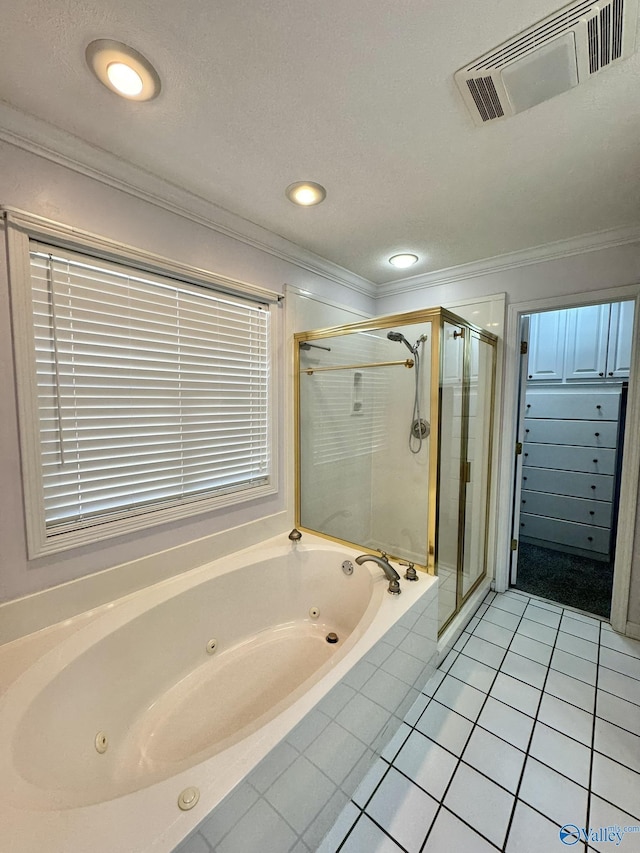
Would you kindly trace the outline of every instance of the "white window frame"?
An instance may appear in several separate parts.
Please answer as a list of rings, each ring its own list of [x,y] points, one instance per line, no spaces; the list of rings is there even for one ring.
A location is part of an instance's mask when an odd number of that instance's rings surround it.
[[[280,311],[271,309],[283,299],[281,295],[273,291],[195,268],[22,212],[4,208],[2,212],[6,223],[10,294],[15,357],[21,458],[28,557],[32,559],[114,537],[273,495],[278,493],[278,421],[274,414],[278,411],[277,390],[279,386],[276,358]],[[269,403],[268,407],[270,470],[267,483],[237,491],[183,500],[172,505],[139,507],[126,516],[94,521],[91,525],[60,532],[48,531],[45,520],[40,445],[38,399],[35,360],[33,309],[31,290],[30,241],[37,241],[108,262],[125,264],[141,271],[208,288],[216,293],[236,296],[262,303],[270,313],[271,329],[269,359]]]

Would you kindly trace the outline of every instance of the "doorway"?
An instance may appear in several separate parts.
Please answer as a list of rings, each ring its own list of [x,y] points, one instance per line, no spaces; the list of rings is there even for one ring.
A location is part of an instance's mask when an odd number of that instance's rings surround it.
[[[521,316],[520,376],[510,576],[510,585],[529,593],[606,618],[610,616],[626,409],[634,318],[634,300],[535,312]]]

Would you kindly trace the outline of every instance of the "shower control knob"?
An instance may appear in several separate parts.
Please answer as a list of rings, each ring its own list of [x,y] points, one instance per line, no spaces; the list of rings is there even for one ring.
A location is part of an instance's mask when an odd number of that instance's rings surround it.
[[[400,560],[398,564],[408,567],[404,575],[404,578],[409,581],[418,581],[417,571],[416,571],[414,563],[407,561]]]

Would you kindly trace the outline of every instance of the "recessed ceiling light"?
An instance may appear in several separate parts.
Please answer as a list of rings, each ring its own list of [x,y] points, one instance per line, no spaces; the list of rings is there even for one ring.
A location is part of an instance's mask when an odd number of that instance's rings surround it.
[[[120,93],[129,97],[134,97],[140,94],[143,89],[143,81],[140,75],[131,67],[121,62],[112,62],[107,65],[107,75],[113,87]]]
[[[419,259],[417,255],[408,253],[400,253],[402,254],[397,254],[389,258],[389,263],[398,268],[404,269],[409,267],[416,263]]]
[[[312,206],[320,203],[326,198],[326,189],[317,183],[308,181],[301,181],[293,183],[286,188],[285,193],[291,202],[303,206]]]
[[[153,99],[159,94],[161,87],[160,79],[156,71],[146,58],[129,46],[109,39],[100,39],[90,43],[85,51],[86,60],[90,68],[99,80],[112,91],[131,100],[144,101]]]

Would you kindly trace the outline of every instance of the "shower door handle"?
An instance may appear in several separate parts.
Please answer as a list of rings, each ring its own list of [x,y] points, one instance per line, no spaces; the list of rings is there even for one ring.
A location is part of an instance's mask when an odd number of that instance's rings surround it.
[[[471,480],[471,462],[467,461],[463,463],[463,481],[468,484]]]

